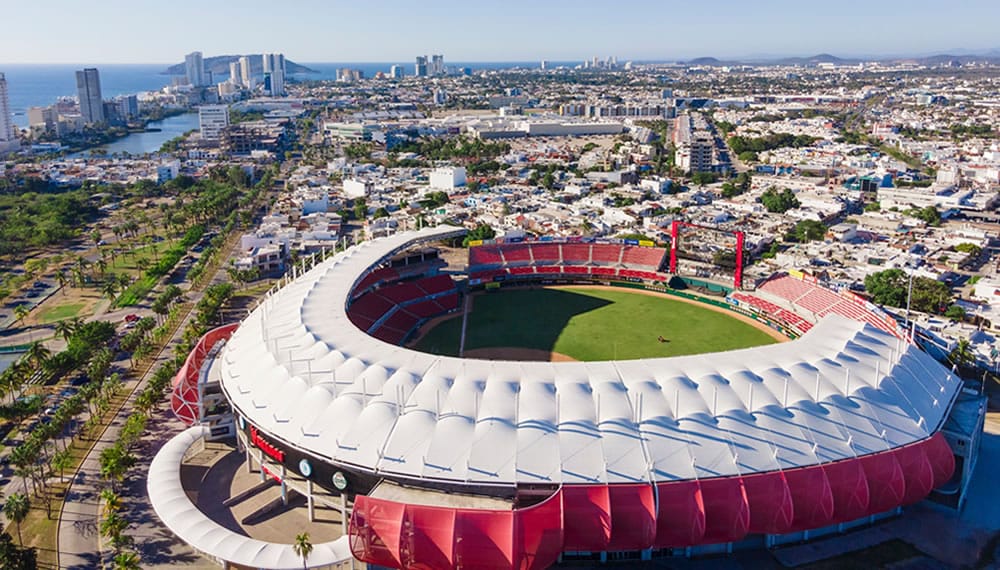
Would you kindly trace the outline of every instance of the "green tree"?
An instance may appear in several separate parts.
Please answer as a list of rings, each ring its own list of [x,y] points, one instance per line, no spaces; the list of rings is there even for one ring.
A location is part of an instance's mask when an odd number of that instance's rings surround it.
[[[26,318],[30,312],[30,309],[27,304],[18,304],[14,309],[15,318],[17,322],[23,325]]]
[[[3,507],[3,513],[8,519],[16,524],[19,542],[23,547],[23,540],[21,534],[21,524],[27,516],[30,510],[30,502],[26,494],[20,493],[14,493],[5,500]]]
[[[492,239],[495,235],[495,232],[492,227],[487,224],[480,224],[474,229],[469,231],[463,240],[462,247],[468,247],[471,241]]]
[[[377,219],[389,217],[389,211],[384,207],[380,207],[373,213],[373,219]]]
[[[762,194],[760,201],[770,213],[783,213],[791,209],[797,208],[801,205],[799,201],[791,190],[787,188],[778,193],[773,187],[768,189]]]
[[[791,231],[788,237],[798,242],[803,243],[811,241],[816,241],[824,239],[828,228],[820,222],[815,220],[802,220],[797,223]]]
[[[366,219],[368,210],[366,202],[364,198],[357,198],[354,200],[353,213],[355,219],[362,221]]]
[[[141,560],[137,553],[129,551],[120,552],[113,557],[113,566],[115,570],[141,570]]]
[[[966,312],[961,306],[957,305],[952,305],[944,312],[945,316],[952,320],[961,321],[965,319]]]
[[[870,294],[876,303],[901,308],[906,307],[909,284],[909,276],[902,269],[891,269],[871,274],[866,277],[864,283],[866,291]],[[928,313],[939,313],[951,303],[951,292],[946,285],[937,281],[923,277],[914,277],[910,306],[915,310]]]
[[[40,368],[45,365],[45,364],[52,355],[51,351],[43,344],[37,341],[32,343],[25,355],[35,366]]]
[[[293,547],[295,554],[301,557],[303,561],[303,568],[307,569],[307,559],[313,550],[313,546],[310,539],[309,533],[301,533],[296,536],[293,545]]]

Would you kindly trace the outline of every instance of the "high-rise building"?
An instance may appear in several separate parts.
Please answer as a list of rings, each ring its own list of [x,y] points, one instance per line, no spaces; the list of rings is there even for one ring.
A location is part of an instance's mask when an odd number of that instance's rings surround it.
[[[543,70],[547,70],[548,68],[548,61],[546,60],[541,60],[540,65],[540,69]]]
[[[432,55],[430,68],[429,73],[431,75],[445,75],[444,55]]]
[[[201,138],[206,141],[219,141],[225,128],[229,126],[229,109],[227,105],[204,105],[199,107],[199,123]]]
[[[198,51],[185,55],[185,62],[186,74],[189,84],[196,87],[201,87],[209,84],[206,77],[202,53]]]
[[[230,72],[230,77],[229,81],[233,84],[238,85],[242,82],[242,75],[240,67],[240,63],[237,59],[237,61],[230,62],[229,66]]]
[[[415,75],[418,77],[426,77],[428,74],[428,60],[426,56],[417,56],[415,64]]]
[[[138,101],[137,96],[133,94],[134,95],[125,95],[117,97],[114,100],[117,106],[117,112],[122,119],[127,120],[139,115]]]
[[[241,81],[244,87],[252,90],[255,86],[251,60],[248,56],[242,56],[239,60],[241,77]]]
[[[8,89],[4,73],[0,73],[0,151],[3,151],[7,147],[17,140],[9,104]]]
[[[107,122],[104,112],[99,73],[96,68],[88,68],[76,72],[76,77],[78,96],[81,115],[86,124],[95,124]]]
[[[263,54],[263,67],[265,78],[265,83],[271,96],[281,96],[285,95],[284,81],[285,75],[285,60],[283,54],[275,54]]]
[[[402,66],[398,65],[391,66],[389,76],[393,79],[401,79],[403,76],[403,71]]]

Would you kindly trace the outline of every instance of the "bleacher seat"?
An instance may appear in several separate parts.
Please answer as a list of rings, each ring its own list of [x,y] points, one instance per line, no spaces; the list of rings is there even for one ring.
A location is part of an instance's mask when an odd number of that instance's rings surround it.
[[[469,266],[500,265],[504,261],[500,254],[498,246],[492,245],[478,246],[470,247],[469,252]]]
[[[560,248],[559,244],[543,243],[535,243],[530,245],[535,263],[542,264],[548,264],[559,263],[561,259],[560,254]]]
[[[621,263],[622,250],[622,246],[615,244],[592,244],[592,262],[596,264],[609,265],[617,265]]]
[[[563,264],[570,264],[581,265],[590,263],[591,259],[591,244],[567,243],[561,245]]]
[[[654,271],[658,270],[662,263],[666,250],[662,248],[624,245],[623,247],[622,262],[626,267],[639,268],[648,268]]]

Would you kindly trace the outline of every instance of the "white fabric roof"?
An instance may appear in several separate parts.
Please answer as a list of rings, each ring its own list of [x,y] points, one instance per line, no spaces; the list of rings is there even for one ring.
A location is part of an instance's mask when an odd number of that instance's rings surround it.
[[[770,346],[704,355],[611,362],[510,362],[452,358],[418,352],[374,339],[348,321],[345,308],[351,290],[368,269],[409,244],[453,233],[455,228],[432,228],[365,242],[325,262],[282,289],[251,313],[229,341],[221,360],[223,385],[234,406],[266,433],[323,458],[390,475],[497,484],[665,481],[742,474],[817,464],[872,453],[922,440],[939,428],[961,383],[924,352],[868,325],[831,314],[799,340]]]
[[[183,458],[189,447],[208,433],[209,428],[195,425],[175,436],[162,447],[151,463],[147,480],[147,487],[152,507],[159,517],[174,534],[194,548],[211,556],[247,567],[280,570],[294,570],[303,568],[302,558],[295,554],[292,545],[263,542],[233,532],[211,520],[192,503],[183,489],[180,476],[180,468]],[[352,559],[347,536],[343,536],[334,541],[315,545],[307,560],[310,568],[328,566]]]

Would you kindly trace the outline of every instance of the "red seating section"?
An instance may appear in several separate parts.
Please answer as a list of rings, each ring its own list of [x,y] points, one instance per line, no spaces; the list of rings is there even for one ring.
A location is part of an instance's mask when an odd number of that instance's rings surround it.
[[[764,282],[759,288],[760,290],[787,300],[800,309],[814,314],[818,319],[830,314],[837,314],[855,320],[868,323],[891,334],[899,336],[898,328],[894,320],[874,307],[866,306],[863,301],[848,293],[843,295],[813,283],[785,275],[781,275]]]
[[[616,277],[634,278],[657,281],[664,281],[670,278],[666,274],[658,274],[667,251],[663,248],[601,243],[576,243],[523,242],[508,244],[491,244],[469,248],[469,274],[471,279],[489,281],[500,275],[516,275],[549,274],[598,275],[611,278]]]
[[[391,344],[400,344],[421,321],[455,309],[458,305],[458,297],[453,279],[447,275],[436,275],[415,280],[385,285],[362,294],[348,308],[348,317],[353,323],[373,336]],[[366,279],[370,285],[384,281]]]

